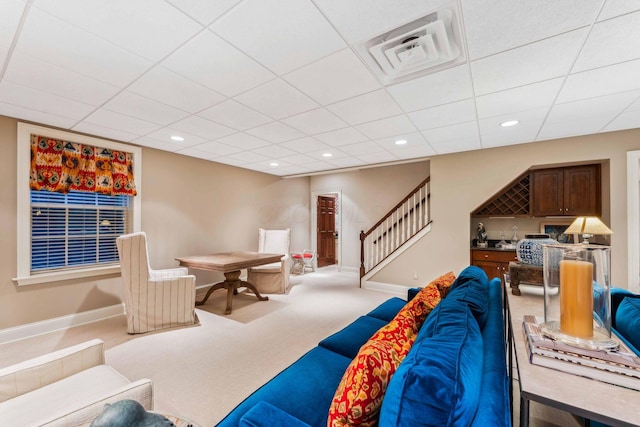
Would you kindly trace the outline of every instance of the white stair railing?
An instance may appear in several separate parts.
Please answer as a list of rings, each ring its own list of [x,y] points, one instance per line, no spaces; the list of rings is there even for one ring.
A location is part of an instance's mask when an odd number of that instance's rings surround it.
[[[360,235],[361,247],[361,258],[360,275],[361,279],[369,271],[380,263],[430,223],[430,210],[429,206],[430,188],[430,178],[428,177],[372,227],[367,231],[361,231]]]

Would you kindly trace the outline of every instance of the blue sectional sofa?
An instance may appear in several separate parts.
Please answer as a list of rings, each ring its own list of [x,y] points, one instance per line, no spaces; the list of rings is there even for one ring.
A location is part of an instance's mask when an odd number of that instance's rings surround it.
[[[506,362],[501,280],[495,279],[489,282],[485,273],[477,267],[468,267],[460,273],[446,296],[427,317],[408,353],[389,382],[381,407],[379,425],[384,427],[401,426],[511,426],[511,419]],[[335,392],[346,369],[361,347],[376,331],[391,321],[407,302],[394,296],[338,332],[324,339],[315,347],[244,400],[218,424],[219,427],[240,426],[303,426],[326,427],[329,409]]]

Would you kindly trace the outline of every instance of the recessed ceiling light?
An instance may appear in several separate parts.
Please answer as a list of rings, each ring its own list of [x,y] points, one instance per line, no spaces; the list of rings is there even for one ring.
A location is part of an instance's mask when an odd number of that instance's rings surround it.
[[[396,140],[395,143],[397,145],[403,145],[407,143],[407,140],[403,139],[399,139],[401,140]]]
[[[332,157],[332,153],[323,153],[322,156],[325,157]]]
[[[510,120],[500,123],[501,128],[502,127],[509,127],[517,125],[520,122],[517,120]]]
[[[180,136],[174,135],[175,136],[171,136],[170,138],[175,141],[184,141],[184,138]]]
[[[279,166],[279,163],[275,162],[271,162],[270,165],[270,166],[274,167]]]

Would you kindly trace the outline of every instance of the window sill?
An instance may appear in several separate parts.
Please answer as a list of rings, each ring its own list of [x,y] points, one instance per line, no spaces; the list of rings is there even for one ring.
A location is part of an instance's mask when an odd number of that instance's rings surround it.
[[[20,277],[13,278],[12,280],[19,286],[40,284],[92,277],[116,274],[121,274],[120,264],[106,266],[82,269],[51,272]]]

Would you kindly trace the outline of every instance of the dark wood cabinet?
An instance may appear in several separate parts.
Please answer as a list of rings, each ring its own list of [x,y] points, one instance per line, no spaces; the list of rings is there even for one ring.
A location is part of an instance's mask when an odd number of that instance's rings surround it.
[[[601,216],[601,199],[600,164],[580,166],[536,170],[532,171],[532,216]]]
[[[513,261],[517,261],[517,258],[515,250],[493,250],[471,249],[471,265],[477,266],[481,268],[486,272],[489,279],[490,280],[495,277],[499,277],[504,282],[504,274],[509,271],[509,262]]]

